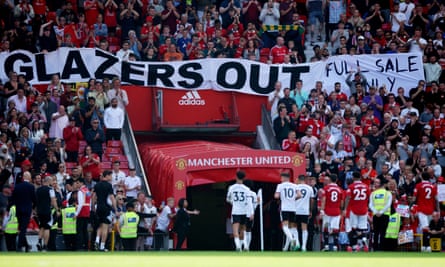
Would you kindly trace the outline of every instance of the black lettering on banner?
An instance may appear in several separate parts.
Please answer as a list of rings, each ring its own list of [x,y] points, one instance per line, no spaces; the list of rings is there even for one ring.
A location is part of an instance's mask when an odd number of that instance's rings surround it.
[[[377,69],[379,72],[383,72],[385,68],[383,67],[385,66],[381,65],[382,63],[382,59],[377,59],[379,60],[376,60],[375,64],[377,68]]]
[[[414,59],[418,58],[416,57],[418,56],[408,56],[408,71],[411,72],[418,71],[419,69],[417,68],[415,68],[412,66],[416,65],[416,61]]]
[[[174,69],[172,66],[165,64],[149,64],[147,85],[150,86],[156,86],[157,84],[157,79],[160,79],[163,84],[163,86],[168,87],[174,87],[174,85],[170,78],[174,73]],[[160,70],[164,70],[161,73]]]
[[[95,56],[101,57],[106,59],[105,61],[98,66],[94,74],[95,78],[98,79],[103,79],[105,78],[112,79],[117,75],[115,74],[110,74],[106,73],[107,70],[111,68],[114,64],[118,63],[118,58],[110,54],[108,54],[99,49],[95,49]]]
[[[178,71],[180,76],[189,79],[193,80],[195,82],[191,83],[191,84],[184,80],[178,82],[178,85],[184,88],[196,88],[201,86],[204,80],[201,74],[200,74],[196,72],[190,71],[187,69],[191,68],[194,70],[201,70],[202,68],[201,64],[195,62],[193,63],[187,63],[183,65],[180,66]]]
[[[403,63],[402,65],[400,61],[401,59],[397,58],[397,57],[393,59],[389,58],[387,59],[386,63],[381,59],[376,60],[376,66],[378,67],[378,71],[381,72],[394,72],[398,73],[407,72],[417,71],[419,69],[415,68],[411,68],[411,66],[416,64],[415,62],[411,62],[411,58],[416,58],[416,56],[411,56],[409,57],[408,58],[407,67],[403,67]]]
[[[361,68],[360,67],[360,62],[357,58],[356,63],[357,69]],[[369,72],[369,70],[361,69],[360,70],[361,73],[365,73]],[[351,71],[349,70],[346,72],[348,73]]]
[[[222,63],[217,71],[217,84],[218,84],[223,87],[229,89],[241,89],[244,85],[246,81],[247,77],[247,73],[242,64],[235,62],[230,62]],[[236,80],[233,84],[228,83],[226,79],[227,73],[229,69],[233,69],[236,70],[237,74]]]
[[[283,73],[291,73],[290,83],[289,87],[292,89],[295,89],[296,82],[299,80],[300,80],[300,74],[303,73],[309,73],[310,71],[310,67],[308,66],[296,66],[294,67],[283,67]]]
[[[32,59],[27,56],[26,54],[16,53],[17,54],[13,54],[6,58],[3,68],[6,75],[4,76],[8,76],[9,72],[14,71],[14,65],[16,61],[20,61],[24,63],[28,63],[32,62]],[[33,71],[33,67],[31,66],[27,66],[20,64],[19,70],[18,72],[25,75],[26,80],[33,80],[34,78]]]
[[[90,75],[86,66],[84,62],[83,61],[80,51],[76,50],[70,50],[68,53],[64,66],[61,77],[61,79],[67,80],[70,79],[71,74],[72,75],[78,74],[83,78],[81,79],[86,79],[90,77]],[[75,63],[76,67],[73,67],[73,63]]]
[[[326,77],[329,77],[329,73],[332,71],[336,71],[334,72],[339,76],[340,76],[347,73],[348,71],[348,69],[347,62],[343,60],[339,61],[334,61],[326,64]]]
[[[387,77],[387,81],[388,80],[390,84],[389,88],[389,92],[392,92],[394,88],[396,80],[396,78],[394,77]]]
[[[260,66],[262,65],[256,64],[252,64],[251,67],[250,81],[250,85],[251,89],[257,93],[263,94],[267,94],[273,91],[275,82],[278,80],[278,67],[274,66],[270,66],[269,69],[268,82],[266,86],[261,88],[260,83]]]
[[[126,82],[135,85],[144,85],[144,81],[143,80],[139,80],[133,79],[129,75],[134,74],[141,76],[145,75],[144,74],[144,71],[141,70],[136,68],[132,68],[132,66],[143,68],[147,65],[141,64],[136,64],[129,62],[125,62],[124,60],[121,64],[122,69],[121,72],[121,78],[122,82]]]
[[[59,73],[47,73],[46,70],[46,66],[45,57],[44,59],[45,54],[36,54],[35,57],[36,63],[37,77],[40,82],[46,81],[50,81],[52,76],[55,75],[59,75]]]

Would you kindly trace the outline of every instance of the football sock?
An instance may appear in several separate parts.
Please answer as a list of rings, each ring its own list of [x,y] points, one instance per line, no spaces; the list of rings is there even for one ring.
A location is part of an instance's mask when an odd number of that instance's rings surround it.
[[[106,243],[102,242],[100,244],[100,250],[104,250],[105,246],[105,244]]]
[[[305,249],[306,249],[308,236],[308,232],[307,230],[303,230],[302,233],[302,248]]]
[[[288,251],[290,243],[290,239],[286,236],[285,237],[285,244],[283,248],[283,251]]]
[[[245,244],[246,244],[245,246],[248,250],[250,247],[250,245],[252,237],[252,233],[250,232],[246,232],[245,235]]]
[[[282,229],[285,235],[289,240],[293,240],[293,237],[291,232],[288,226],[283,226]]]
[[[292,235],[292,239],[294,240],[298,240],[299,239],[298,234],[297,228],[293,227],[294,228],[290,228],[290,231]]]
[[[235,246],[237,250],[240,249],[241,249],[241,243],[239,237],[235,237],[234,240]]]

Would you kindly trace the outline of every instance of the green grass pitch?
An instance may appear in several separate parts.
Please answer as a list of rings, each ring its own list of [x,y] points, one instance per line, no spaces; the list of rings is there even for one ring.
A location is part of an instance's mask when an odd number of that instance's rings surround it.
[[[432,267],[445,266],[445,253],[354,253],[340,252],[336,253],[330,252],[309,252],[305,253],[297,252],[233,252],[192,251],[188,252],[111,252],[103,253],[79,252],[71,253],[57,252],[21,254],[17,253],[0,253],[0,262],[2,266],[15,267],[21,266],[46,267],[69,267],[73,266],[84,267],[97,267],[101,266],[112,267],[123,267],[146,266],[161,267],[165,266],[186,267],[256,267],[266,266],[271,267],[293,266],[304,267],[308,266],[313,267],[408,267]]]

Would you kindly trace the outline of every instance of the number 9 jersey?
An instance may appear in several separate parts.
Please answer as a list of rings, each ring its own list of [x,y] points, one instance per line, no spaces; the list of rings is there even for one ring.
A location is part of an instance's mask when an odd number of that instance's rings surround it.
[[[230,186],[228,189],[227,197],[226,198],[227,202],[231,203],[232,207],[232,215],[247,215],[251,214],[252,206],[252,202],[250,198],[249,199],[250,193],[250,189],[246,186],[242,184],[237,183]]]

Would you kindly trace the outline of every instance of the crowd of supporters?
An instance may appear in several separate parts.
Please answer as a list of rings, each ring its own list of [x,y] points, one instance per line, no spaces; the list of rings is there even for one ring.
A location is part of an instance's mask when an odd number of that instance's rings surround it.
[[[130,0],[126,1],[108,0],[57,1],[53,0],[16,1],[5,0],[1,2],[0,20],[1,52],[8,52],[19,49],[45,53],[55,50],[59,47],[97,47],[114,53],[122,60],[166,61],[214,57],[240,58],[275,63],[297,63],[322,59],[330,55],[341,54],[370,54],[424,51],[429,62],[434,54],[436,61],[441,61],[443,52],[443,31],[445,27],[445,5],[440,1],[374,1],[342,0],[338,1],[308,0],[259,1],[255,0],[191,1]],[[316,55],[307,60],[304,52],[310,43]]]
[[[386,88],[368,87],[365,75],[358,70],[350,74],[347,81],[349,88],[324,88],[322,81],[314,82],[314,89],[308,93],[300,90],[302,81],[298,81],[295,90],[283,89],[278,81],[270,99],[277,140],[287,150],[305,153],[308,159],[308,174],[319,179],[325,172],[338,174],[341,185],[345,189],[354,171],[359,171],[370,186],[378,175],[388,181],[395,200],[413,197],[414,187],[422,173],[428,173],[433,183],[440,182],[445,164],[445,81],[442,76],[441,64],[444,60],[445,1],[363,1],[359,0],[339,1],[289,1],[225,0],[221,1],[131,0],[126,1],[110,0],[61,1],[53,0],[18,1],[4,0],[0,3],[0,53],[8,53],[18,49],[46,53],[61,47],[96,47],[113,53],[122,60],[168,61],[207,58],[243,58],[268,63],[289,64],[320,60],[335,54],[366,54],[419,52],[424,54],[425,79],[409,88],[398,88],[397,93],[386,92]],[[0,179],[6,196],[10,187],[22,179],[24,173],[31,171],[33,184],[39,186],[42,178],[52,174],[55,178],[54,189],[63,193],[75,177],[83,177],[87,186],[99,179],[101,171],[98,167],[103,155],[103,146],[107,139],[115,139],[115,131],[107,131],[107,138],[102,130],[107,123],[104,117],[105,109],[115,100],[119,108],[124,108],[128,101],[125,91],[121,89],[119,79],[98,81],[91,79],[82,96],[68,83],[63,85],[56,74],[45,92],[37,91],[22,75],[11,71],[7,81],[1,81],[0,166],[1,170]],[[311,44],[315,56],[306,59],[305,50]],[[79,143],[82,139],[86,141],[85,151],[79,154]],[[66,162],[81,162],[70,170],[66,169]],[[136,197],[137,190],[132,188],[130,197]],[[119,185],[114,183],[116,194]]]

